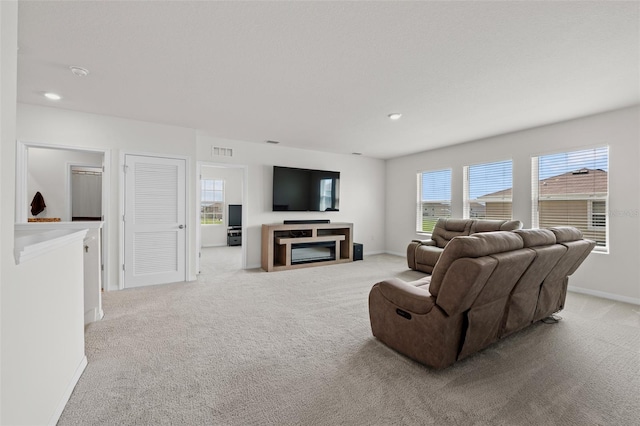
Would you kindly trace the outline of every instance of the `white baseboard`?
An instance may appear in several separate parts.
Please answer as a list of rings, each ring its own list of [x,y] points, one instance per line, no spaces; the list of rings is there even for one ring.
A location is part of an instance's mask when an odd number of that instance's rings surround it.
[[[568,286],[567,290],[572,292],[590,295],[596,297],[608,299],[623,302],[638,305],[640,305],[640,298],[634,298],[600,291],[581,288],[580,287]]]
[[[55,410],[48,423],[50,425],[55,426],[57,423],[72,393],[78,381],[85,369],[88,363],[86,356],[83,357],[63,395],[62,396]]]
[[[406,257],[406,252],[400,253],[389,251],[386,251],[382,252],[379,253],[383,253],[398,256],[402,257]]]
[[[85,312],[84,319],[84,324],[86,325],[92,322],[98,321],[102,319],[104,316],[104,311],[101,309],[97,308],[93,308],[88,311]]]

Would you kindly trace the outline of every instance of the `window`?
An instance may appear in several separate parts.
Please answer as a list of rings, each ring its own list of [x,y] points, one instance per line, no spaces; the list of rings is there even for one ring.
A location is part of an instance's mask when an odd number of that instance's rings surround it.
[[[575,227],[581,230],[585,238],[596,241],[598,251],[607,251],[608,206],[608,147],[596,148],[541,156],[532,158],[532,166],[533,226],[542,228],[566,225]]]
[[[320,186],[319,193],[320,191],[320,196],[319,211],[327,211],[333,208],[332,202],[333,198],[333,183],[335,179],[331,178],[320,179]]]
[[[418,181],[417,226],[417,232],[432,232],[435,224],[439,218],[446,218],[451,217],[451,169],[445,169],[443,170],[429,171],[418,173],[417,177]]]
[[[511,220],[512,216],[512,160],[498,162],[477,164],[464,167],[464,218],[470,218]]]
[[[591,200],[590,203],[589,226],[592,229],[606,229],[606,201],[599,201]]]
[[[224,219],[223,215],[224,209],[224,181],[222,180],[203,179],[201,189],[201,224],[222,224]]]

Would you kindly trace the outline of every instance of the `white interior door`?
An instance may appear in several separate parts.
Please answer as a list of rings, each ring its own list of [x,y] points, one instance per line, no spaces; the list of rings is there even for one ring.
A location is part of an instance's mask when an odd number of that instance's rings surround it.
[[[124,288],[181,281],[186,279],[186,161],[181,159],[145,156],[125,155],[125,177],[124,254]]]

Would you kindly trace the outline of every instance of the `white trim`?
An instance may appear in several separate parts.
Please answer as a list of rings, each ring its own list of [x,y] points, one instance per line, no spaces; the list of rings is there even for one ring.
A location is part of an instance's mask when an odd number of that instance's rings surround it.
[[[513,218],[513,208],[512,195],[508,197],[499,196],[487,197],[481,197],[473,199],[470,199],[470,168],[476,166],[490,165],[494,164],[510,162],[511,164],[511,178],[512,184],[511,189],[513,194],[513,158],[508,158],[510,159],[487,161],[464,165],[463,168],[463,219],[470,219],[471,207],[471,203],[486,204],[487,201],[492,202],[496,202],[511,203],[512,205],[511,218]],[[486,210],[484,219],[494,219],[494,218],[486,216]]]
[[[124,168],[125,162],[125,152],[121,150],[119,153],[119,162],[117,166],[118,172],[118,194],[119,192],[118,219],[119,228],[118,241],[118,277],[117,290],[124,290],[124,274],[123,265],[125,264],[124,253],[124,214],[125,194],[124,190],[125,178]]]
[[[81,147],[77,146],[69,146],[17,140],[16,155],[16,222],[27,222],[28,214],[28,204],[26,196],[28,173],[28,148],[34,148],[60,150],[65,150],[77,152],[103,153],[103,161],[107,156],[110,150],[106,149]],[[105,173],[103,173],[103,178],[107,171],[105,166]],[[104,181],[103,183],[103,193],[104,191]],[[105,211],[103,205],[103,212]]]
[[[453,186],[453,169],[449,167],[447,168],[421,171],[417,172],[417,193],[416,197],[417,201],[416,210],[416,221],[415,228],[416,232],[427,232],[423,230],[423,222],[425,218],[424,205],[428,203],[437,203],[449,206],[449,216],[444,216],[432,217],[437,220],[440,217],[450,218],[451,216],[453,200],[452,199],[451,193]],[[443,172],[449,171],[449,180],[448,184],[449,188],[450,198],[441,200],[430,199],[424,200],[422,198],[424,187],[423,189],[424,174]]]
[[[599,193],[594,193],[592,194],[564,194],[558,195],[540,196],[538,200],[545,201],[593,201],[605,201],[607,198],[607,194]]]
[[[46,253],[76,242],[82,243],[87,233],[87,229],[77,230],[61,229],[29,234],[21,236],[19,232],[25,231],[18,231],[15,240],[14,254],[16,265],[17,265],[41,256]]]
[[[628,303],[636,305],[640,305],[640,298],[636,298],[624,296],[595,290],[585,289],[580,287],[568,286],[568,291],[583,294],[590,295],[596,297],[617,301]]]
[[[50,418],[48,424],[54,426],[56,425],[73,391],[85,369],[88,364],[86,355],[83,355],[82,359],[75,372],[70,382],[56,407],[54,412]]]
[[[423,213],[422,200],[422,177],[424,172],[418,172],[416,176],[417,181],[416,186],[417,191],[416,198],[417,202],[416,206],[415,227],[416,232],[422,231],[422,219]]]
[[[84,312],[84,323],[85,325],[89,323],[98,321],[102,318],[103,314],[102,310],[96,307]]]
[[[389,252],[383,251],[375,251],[367,252],[363,251],[363,258],[367,256],[377,255],[382,254],[390,254],[395,255],[397,254]],[[397,256],[403,257],[406,257],[406,253]]]
[[[588,216],[587,220],[588,222],[587,226],[589,230],[600,231],[604,230],[606,236],[608,219],[607,216],[607,202],[606,198],[604,199],[594,199],[588,200]],[[605,220],[605,226],[594,225],[593,220],[593,214],[603,215]],[[600,213],[599,212],[593,213],[593,202],[604,202],[604,212]]]
[[[44,231],[63,229],[73,229],[77,230],[88,229],[96,229],[103,228],[105,222],[99,221],[76,221],[74,222],[40,222],[18,223],[14,225],[15,231],[29,231],[31,232],[35,230]]]

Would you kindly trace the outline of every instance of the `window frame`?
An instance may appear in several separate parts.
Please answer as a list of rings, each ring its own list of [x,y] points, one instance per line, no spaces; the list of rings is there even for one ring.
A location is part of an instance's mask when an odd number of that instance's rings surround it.
[[[200,210],[200,225],[211,226],[219,226],[224,225],[227,218],[225,212],[225,195],[226,183],[224,179],[209,178],[201,179]],[[215,211],[209,212],[204,212],[205,205],[210,206],[219,205],[220,209],[219,212]],[[210,193],[212,194],[212,200],[205,199],[205,194]],[[207,183],[205,182],[212,182],[212,189],[206,189]],[[220,194],[221,201],[216,201],[216,193]],[[216,189],[216,182],[220,182],[221,189]],[[211,223],[205,223],[210,216]],[[220,216],[218,220],[216,220],[216,216]]]
[[[452,188],[453,170],[450,168],[443,168],[431,170],[418,171],[416,175],[417,181],[417,192],[416,215],[416,232],[419,234],[431,235],[433,231],[433,227],[429,230],[424,230],[424,204],[428,202],[444,204],[445,206],[447,202],[449,206],[449,211],[448,216],[437,216],[441,217],[451,218],[452,200]],[[443,190],[448,193],[450,199],[442,199],[438,200],[434,199],[427,199],[423,200],[422,197],[424,191],[423,187],[424,177],[425,174],[431,174],[441,173],[444,172],[448,172],[448,189],[443,185]],[[433,224],[435,227],[435,222]]]
[[[588,207],[588,221],[587,225],[588,229],[601,231],[602,229],[606,232],[607,224],[607,216],[606,212],[607,208],[607,201],[604,199],[597,198],[589,200]],[[594,203],[604,203],[604,212],[595,212],[593,207]],[[601,224],[595,224],[594,219],[594,215],[602,215],[604,224],[600,225]]]
[[[485,215],[482,217],[475,217],[473,218],[492,220],[513,220],[513,159],[505,159],[501,160],[489,161],[471,164],[463,166],[463,219],[473,219],[471,216],[471,204],[482,198],[482,196],[477,198],[471,199],[470,196],[470,178],[471,168],[478,166],[505,163],[510,163],[511,176],[510,177],[511,185],[503,190],[511,189],[511,195],[508,199],[503,197],[498,201],[504,203],[509,203],[511,206],[511,210],[509,218],[499,217],[486,217],[486,200],[485,203]],[[501,190],[493,192],[500,192]]]
[[[584,223],[583,232],[594,231],[604,232],[604,241],[588,235],[584,238],[593,239],[597,243],[592,252],[608,254],[610,250],[610,231],[609,227],[610,219],[608,209],[609,203],[610,189],[609,185],[610,179],[610,169],[609,165],[610,161],[610,148],[607,144],[601,146],[577,148],[541,154],[531,157],[531,222],[534,229],[540,228],[540,201],[585,201],[587,204],[587,217]],[[589,151],[594,151],[594,166],[597,160],[595,156],[599,150],[606,150],[606,168],[607,178],[606,195],[598,195],[598,193],[573,195],[572,194],[549,196],[541,198],[539,193],[540,173],[539,158],[565,154],[569,156],[573,154]],[[593,202],[604,202],[604,213],[593,213]],[[600,226],[593,223],[593,214],[599,214],[604,216],[604,225]],[[582,166],[576,166],[576,171],[586,167]],[[570,169],[563,173],[569,173]],[[598,244],[601,242],[605,244]]]

